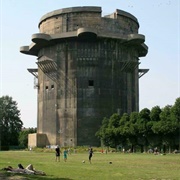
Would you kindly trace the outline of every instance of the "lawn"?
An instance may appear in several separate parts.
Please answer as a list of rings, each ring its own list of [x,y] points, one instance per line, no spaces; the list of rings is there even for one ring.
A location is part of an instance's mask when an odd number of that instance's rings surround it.
[[[88,153],[78,153],[69,155],[67,162],[64,162],[61,155],[61,162],[55,162],[55,154],[53,153],[36,152],[22,151],[0,151],[0,169],[9,166],[16,168],[20,162],[25,168],[28,164],[32,164],[36,170],[41,170],[45,172],[47,176],[27,175],[20,175],[8,174],[10,179],[17,179],[42,180],[49,180],[53,179],[58,180],[119,180],[140,180],[144,179],[151,180],[180,180],[180,154],[155,155],[151,154],[139,154],[141,153],[133,154],[111,153],[106,154],[96,153],[95,152],[92,158],[92,165],[88,161]],[[81,163],[84,159],[86,163]],[[8,175],[5,172],[6,177]]]

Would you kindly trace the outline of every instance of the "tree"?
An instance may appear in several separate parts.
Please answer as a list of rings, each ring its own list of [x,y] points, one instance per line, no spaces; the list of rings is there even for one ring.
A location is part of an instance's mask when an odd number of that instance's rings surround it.
[[[128,150],[130,145],[131,147],[131,152],[134,152],[134,147],[133,149],[134,142],[132,136],[134,129],[133,125],[130,121],[130,117],[129,114],[125,113],[124,113],[120,119],[119,124],[118,131],[119,129],[119,142],[121,145],[123,149],[127,149],[128,147]]]
[[[117,147],[120,143],[122,139],[121,140],[121,135],[119,133],[119,124],[121,116],[119,114],[115,113],[110,117],[107,131],[110,138],[109,144],[110,142],[110,147],[117,148]]]
[[[118,146],[116,145],[119,145],[119,141],[120,137],[118,133],[118,129],[120,117],[117,113],[113,114],[108,120],[108,118],[104,118],[102,122],[102,125],[98,131],[97,130],[96,136],[102,141],[104,145],[109,147],[109,146],[114,148]]]
[[[1,145],[2,149],[8,149],[10,145],[11,146],[17,146],[18,144],[18,140],[19,132],[20,132],[23,125],[23,123],[20,118],[20,112],[17,107],[17,102],[15,101],[13,101],[12,97],[6,96],[2,96],[0,99],[0,128],[1,130],[0,135]]]
[[[152,129],[148,129],[147,123],[150,122],[150,110],[147,108],[142,109],[139,113],[139,115],[136,123],[137,127],[138,142],[141,147],[141,152],[145,151],[146,153],[147,149],[148,141],[148,137],[149,131]]]
[[[130,123],[129,134],[129,140],[131,144],[131,152],[135,152],[136,151],[135,147],[137,144],[137,131],[138,131],[136,122],[137,122],[139,114],[138,112],[133,112],[130,114],[130,118],[129,123]]]
[[[177,129],[175,133],[176,135],[175,140],[175,144],[179,144],[178,150],[179,149],[180,151],[180,97],[178,98],[177,98],[173,107],[172,108],[172,116],[173,120],[175,123],[176,125],[177,123]]]
[[[164,154],[168,145],[171,152],[171,148],[180,149],[180,98],[177,98],[175,104],[172,106],[168,105],[161,109],[159,106],[156,106],[151,109],[151,111],[147,108],[142,109],[140,112],[133,112],[129,115],[130,114],[124,113],[121,117],[117,114],[113,114],[109,119],[105,118],[100,129],[96,134],[104,143],[104,145],[115,147],[119,145],[123,147],[127,147],[131,146],[131,150],[133,153],[137,145],[141,147],[141,152],[147,151],[147,147],[151,148],[154,147],[163,148]]]
[[[36,128],[31,128],[27,129],[23,129],[19,134],[19,140],[18,138],[19,142],[19,146],[22,148],[27,148],[28,146],[28,134],[35,133],[36,133],[37,129],[36,131]]]
[[[149,132],[148,136],[148,140],[151,147],[151,148],[154,147],[159,146],[161,143],[161,137],[157,132],[156,134],[153,130],[153,127],[157,125],[160,120],[160,115],[162,111],[160,107],[159,106],[155,106],[151,109],[150,116],[150,121],[147,123],[148,129],[152,129]]]
[[[109,137],[107,133],[108,123],[109,125],[109,119],[105,117],[104,118],[102,121],[102,124],[100,128],[96,133],[95,135],[98,137],[105,146],[110,146],[109,141]]]
[[[163,147],[163,151],[165,154],[166,148],[168,145],[169,147],[169,151],[173,145],[174,147],[175,141],[175,131],[176,131],[178,126],[177,122],[173,117],[172,110],[172,106],[168,105],[163,108],[161,113],[160,114],[160,121],[159,121],[155,123],[154,124],[152,128],[154,133],[156,133],[161,139],[161,144]]]
[[[160,119],[160,114],[162,110],[161,110],[159,106],[156,106],[152,108],[150,114],[151,121],[159,121]]]
[[[179,123],[180,121],[180,97],[178,98],[177,98],[173,107],[172,106],[173,109],[172,110],[175,116]]]

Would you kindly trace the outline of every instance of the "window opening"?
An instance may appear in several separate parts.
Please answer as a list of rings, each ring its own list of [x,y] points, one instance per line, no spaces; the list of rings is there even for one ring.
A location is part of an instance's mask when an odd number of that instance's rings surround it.
[[[54,85],[51,85],[51,89],[54,89]]]
[[[89,80],[89,86],[94,86],[94,81],[93,80]]]

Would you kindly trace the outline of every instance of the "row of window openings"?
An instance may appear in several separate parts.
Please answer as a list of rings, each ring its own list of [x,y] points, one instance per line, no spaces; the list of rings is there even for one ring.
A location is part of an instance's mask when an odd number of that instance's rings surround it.
[[[54,85],[51,85],[51,89],[54,89]],[[50,87],[46,86],[45,89],[48,90],[49,88]]]
[[[89,80],[88,82],[88,86],[94,86],[94,81],[93,80]],[[45,89],[48,90],[49,90],[49,86],[46,86]],[[54,89],[54,85],[51,85],[51,89]]]

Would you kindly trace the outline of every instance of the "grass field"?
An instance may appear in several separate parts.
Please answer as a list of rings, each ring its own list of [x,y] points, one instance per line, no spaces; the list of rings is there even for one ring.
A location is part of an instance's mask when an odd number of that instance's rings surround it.
[[[61,155],[61,162],[55,162],[55,154],[53,153],[36,152],[22,151],[0,151],[0,169],[9,166],[16,168],[20,162],[25,168],[28,164],[32,164],[36,170],[41,170],[45,172],[47,176],[27,175],[16,175],[12,174],[8,175],[10,179],[21,179],[23,176],[23,179],[35,180],[49,180],[53,179],[58,180],[130,180],[140,180],[144,179],[151,180],[180,180],[180,154],[155,155],[151,154],[139,154],[141,153],[133,154],[111,153],[106,154],[96,153],[95,152],[92,158],[92,165],[88,161],[88,153],[78,153],[69,155],[67,162],[64,162]],[[85,159],[85,163],[81,162]],[[112,161],[112,164],[108,163]]]

